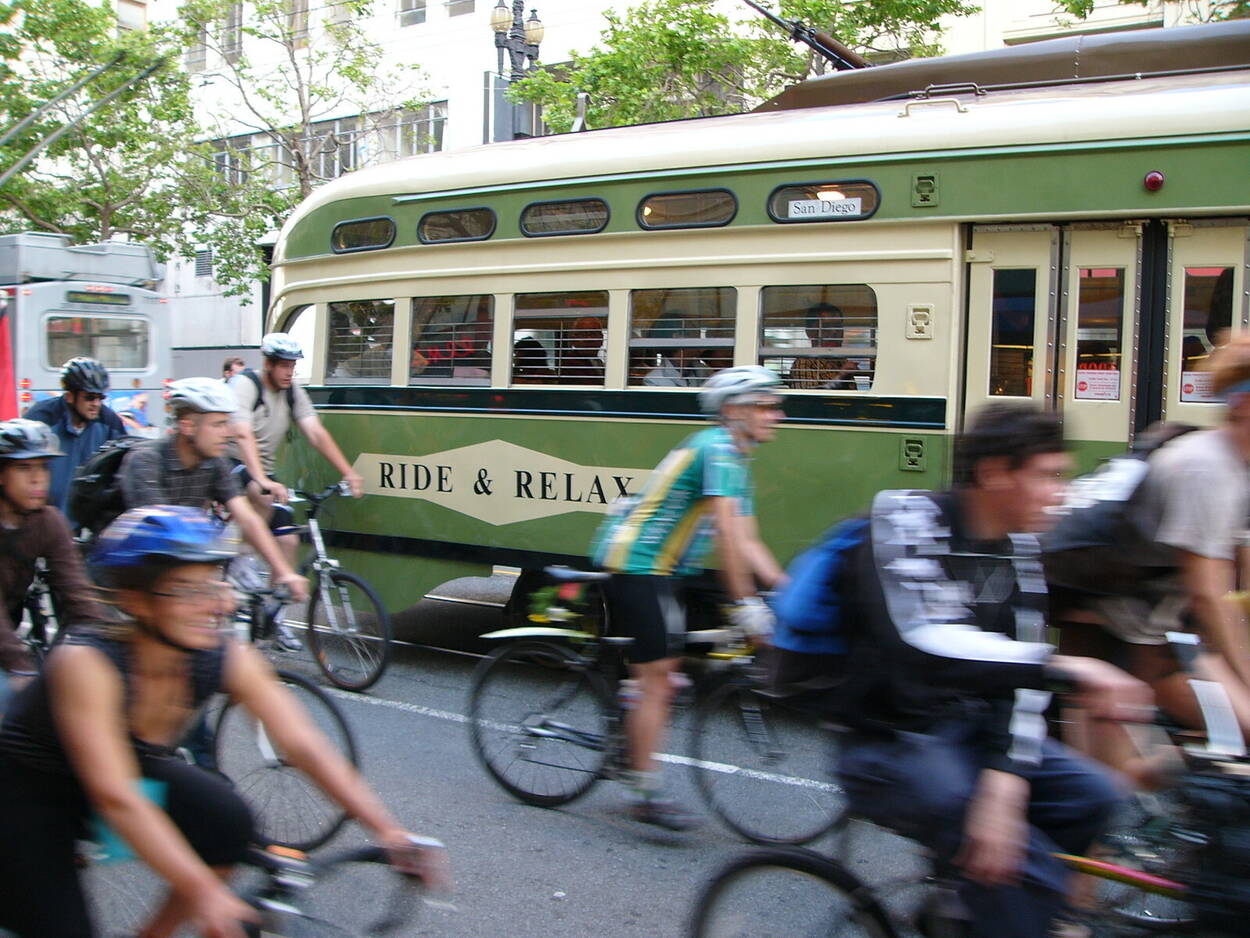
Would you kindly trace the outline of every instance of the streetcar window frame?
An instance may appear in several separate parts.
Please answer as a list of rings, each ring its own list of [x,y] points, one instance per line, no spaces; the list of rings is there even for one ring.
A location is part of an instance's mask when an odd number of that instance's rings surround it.
[[[389,216],[372,216],[345,220],[336,223],[331,233],[330,246],[333,254],[346,254],[385,249],[391,246],[396,239],[398,226],[393,218]],[[336,240],[340,230],[350,225],[382,221],[390,223],[390,238],[384,243],[375,243],[354,247],[337,247]]]
[[[641,230],[668,230],[724,227],[732,223],[738,213],[740,206],[739,200],[733,191],[723,187],[714,187],[703,189],[657,191],[643,196],[639,201],[635,211],[636,223]],[[723,194],[728,196],[733,208],[724,220],[701,222],[662,224],[649,224],[644,221],[644,210],[651,199],[697,195]]]
[[[521,211],[518,221],[519,228],[524,236],[532,238],[577,235],[587,235],[602,232],[611,221],[611,207],[607,199],[595,196],[573,199],[557,199],[536,201],[527,204]],[[537,232],[530,231],[526,226],[525,216],[527,212],[534,208],[547,205],[566,205],[580,202],[598,202],[603,206],[604,212],[603,222],[596,228],[568,229],[563,229],[555,231]]]
[[[858,222],[870,219],[879,211],[882,199],[881,190],[873,181],[867,179],[825,180],[798,182],[789,182],[778,185],[772,189],[765,203],[767,213],[772,221],[779,224],[805,224],[839,222]],[[870,212],[852,217],[840,217],[836,216],[804,218],[792,218],[779,216],[774,212],[773,204],[779,193],[786,189],[807,189],[829,187],[848,187],[850,186],[868,186],[873,192],[876,199]]]
[[[433,210],[423,214],[417,224],[416,233],[418,240],[423,244],[443,244],[472,242],[488,240],[498,231],[498,215],[491,207],[483,205],[449,210]],[[486,234],[477,236],[457,238],[441,238],[435,239],[426,237],[422,230],[427,220],[433,216],[448,216],[476,212],[486,212],[490,218],[490,227]]]

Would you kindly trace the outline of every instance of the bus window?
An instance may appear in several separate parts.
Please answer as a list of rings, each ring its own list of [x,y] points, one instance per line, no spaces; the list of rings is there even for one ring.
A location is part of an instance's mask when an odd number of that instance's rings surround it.
[[[1036,307],[1036,269],[994,269],[993,284],[989,395],[1031,397]]]
[[[491,345],[494,316],[494,297],[490,295],[455,295],[413,298],[409,385],[430,384],[484,385],[489,384]]]
[[[1075,398],[1089,400],[1119,400],[1121,392],[1121,344],[1124,301],[1124,270],[1120,268],[1080,268],[1079,275],[1077,318],[1076,379]]]
[[[149,323],[142,318],[51,315],[46,321],[47,363],[49,368],[57,368],[68,359],[79,356],[94,358],[100,361],[109,369],[147,369],[149,362]]]
[[[698,387],[713,373],[732,364],[737,291],[728,287],[631,290],[631,319],[630,357],[628,383],[632,386],[670,387]]]
[[[875,291],[866,284],[837,285],[805,285],[764,287],[761,291],[761,327],[760,364],[779,372],[789,388],[852,391],[871,390],[876,371],[878,309]]]
[[[496,229],[496,215],[489,207],[426,213],[418,224],[417,232],[419,240],[423,243],[457,242],[489,239]]]
[[[1233,296],[1232,291],[1234,270],[1230,267],[1186,267],[1185,272],[1183,326],[1181,357],[1182,378],[1179,389],[1179,400],[1183,402],[1212,402],[1220,400],[1211,389],[1210,375],[1206,370],[1206,360],[1212,348],[1227,341],[1227,333],[1232,323]]]
[[[608,296],[603,290],[582,292],[527,294],[517,295],[514,321],[512,379],[513,384],[567,384],[603,386]]]
[[[328,304],[329,328],[327,343],[326,384],[370,383],[390,383],[394,317],[394,301],[388,299],[336,302]]]

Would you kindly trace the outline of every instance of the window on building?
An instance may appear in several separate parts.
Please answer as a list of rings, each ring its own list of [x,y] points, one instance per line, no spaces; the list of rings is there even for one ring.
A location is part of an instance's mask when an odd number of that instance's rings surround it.
[[[357,141],[361,117],[355,116],[316,122],[310,127],[310,135],[300,142],[315,175],[320,179],[327,180],[336,178],[357,168]]]
[[[603,386],[608,304],[607,291],[582,291],[524,294],[516,295],[512,356],[512,384],[569,384]]]
[[[330,23],[336,25],[344,25],[350,22],[353,18],[355,12],[350,4],[345,0],[332,0],[327,13],[327,18]]]
[[[327,346],[326,379],[327,384],[390,384],[391,363],[394,334],[394,299],[376,299],[328,303],[329,327]]]
[[[712,373],[732,365],[736,308],[736,291],[728,287],[634,290],[630,296],[630,350],[628,382],[630,386],[670,387],[699,387]]]
[[[367,114],[360,118],[360,128],[355,138],[356,158],[358,166],[376,165],[419,153],[434,152],[442,149],[447,107],[447,102],[436,102],[418,109],[395,109]]]
[[[434,384],[489,385],[494,313],[494,297],[490,295],[455,295],[413,298],[409,385]]]
[[[197,38],[188,46],[184,58],[185,69],[190,73],[196,73],[203,72],[207,66],[207,43],[208,35],[206,27],[200,26],[197,31]]]
[[[58,368],[63,361],[80,356],[97,359],[110,369],[139,369],[148,367],[149,324],[142,318],[82,316],[54,316],[48,318],[46,325],[47,349],[47,368]]]
[[[446,4],[448,11],[448,15],[452,17],[473,13],[475,10],[475,0],[447,0]]]
[[[119,30],[144,30],[147,25],[147,3],[143,0],[117,0],[116,10]]]
[[[242,53],[243,40],[242,25],[243,19],[242,2],[229,4],[225,11],[219,38],[221,51],[223,56],[227,62],[234,63],[238,61]]]
[[[826,284],[764,287],[761,291],[761,327],[759,363],[781,375],[789,388],[804,390],[866,391],[871,389],[876,371],[877,339],[877,298],[871,287],[865,284]]]
[[[197,250],[194,256],[194,274],[198,277],[211,277],[213,273],[213,254],[211,249]]]
[[[249,169],[249,150],[250,136],[241,136],[213,142],[213,160],[217,173],[230,184],[241,185],[247,181]]]
[[[398,0],[398,13],[399,25],[403,27],[421,24],[426,21],[426,0]]]
[[[309,26],[309,0],[285,0],[287,12],[287,28],[293,47],[297,49],[301,49],[307,47]]]

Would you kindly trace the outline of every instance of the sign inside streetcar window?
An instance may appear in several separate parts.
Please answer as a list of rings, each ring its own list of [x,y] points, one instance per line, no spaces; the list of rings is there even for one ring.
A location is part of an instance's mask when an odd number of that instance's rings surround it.
[[[792,200],[788,202],[788,219],[804,219],[824,217],[860,217],[863,213],[863,202],[862,198],[822,199],[810,199]]]
[[[1119,400],[1120,392],[1120,371],[1116,369],[1091,369],[1079,368],[1076,373],[1075,398],[1085,400]]]
[[[1218,403],[1223,399],[1213,390],[1213,373],[1208,371],[1183,371],[1182,376],[1180,401],[1185,402],[1205,402]]]

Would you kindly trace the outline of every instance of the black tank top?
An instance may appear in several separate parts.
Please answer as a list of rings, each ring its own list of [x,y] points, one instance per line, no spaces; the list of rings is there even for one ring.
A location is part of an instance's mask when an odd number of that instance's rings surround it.
[[[52,715],[45,675],[41,674],[11,700],[0,731],[0,756],[31,770],[58,775],[72,775],[73,771],[67,759]],[[192,709],[197,710],[221,688],[227,638],[215,648],[191,652]],[[117,669],[123,681],[127,702],[133,694],[131,671],[131,650],[129,642],[110,638],[98,631],[84,629],[69,633],[64,644],[90,646],[102,652]],[[164,748],[131,736],[136,753],[151,753]]]

